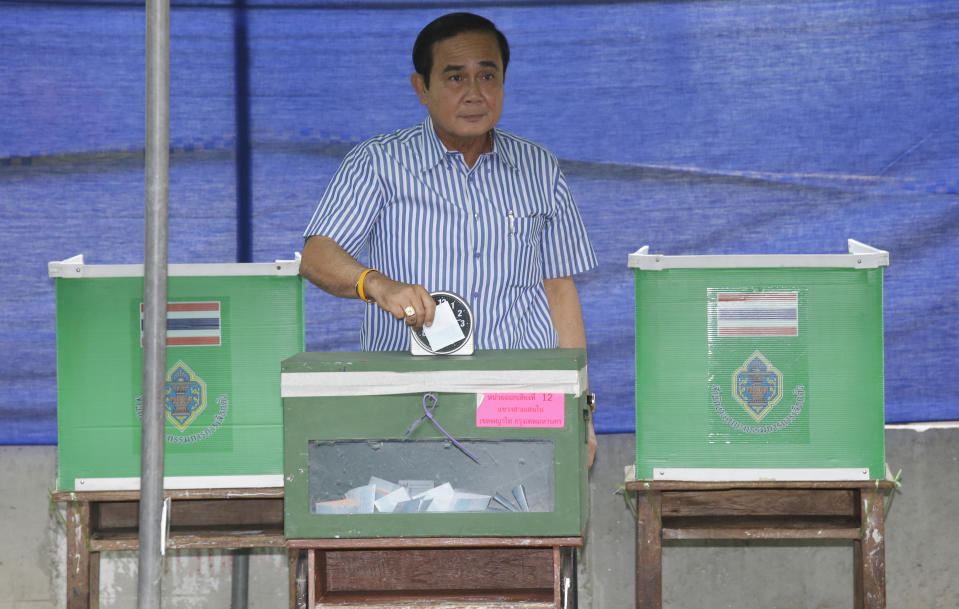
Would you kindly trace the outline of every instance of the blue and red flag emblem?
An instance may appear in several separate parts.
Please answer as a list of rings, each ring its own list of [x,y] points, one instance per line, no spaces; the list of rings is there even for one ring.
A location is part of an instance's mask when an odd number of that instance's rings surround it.
[[[201,302],[171,302],[167,304],[167,346],[219,346],[221,342],[221,312],[220,301],[203,301]],[[140,307],[140,325],[141,347],[143,342],[144,315],[145,307],[141,302]]]
[[[718,292],[716,306],[717,318],[716,331],[718,337],[753,337],[776,336],[782,337],[799,336],[799,307],[798,291],[778,291],[776,292]]]

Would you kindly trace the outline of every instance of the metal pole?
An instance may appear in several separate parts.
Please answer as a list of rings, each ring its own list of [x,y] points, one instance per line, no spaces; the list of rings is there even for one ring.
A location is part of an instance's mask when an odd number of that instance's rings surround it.
[[[231,609],[246,609],[248,604],[248,585],[249,563],[250,553],[249,549],[233,550],[232,584],[231,591]]]
[[[166,352],[169,145],[169,0],[146,0],[146,131],[145,164],[145,225],[143,398],[144,402],[141,439],[141,466],[139,524],[138,609],[160,609],[162,572],[161,517],[164,496],[163,475],[165,430],[164,418]]]
[[[252,164],[249,57],[246,0],[234,0],[233,7],[234,41],[234,61],[236,144],[237,251],[236,261],[242,263],[252,262]],[[248,609],[249,549],[233,550],[232,586],[231,609]]]
[[[250,67],[246,0],[234,0],[233,9],[234,37],[234,76],[236,143],[236,189],[237,211],[237,243],[236,262],[243,263],[252,262],[253,249],[252,236],[252,155],[250,95]]]

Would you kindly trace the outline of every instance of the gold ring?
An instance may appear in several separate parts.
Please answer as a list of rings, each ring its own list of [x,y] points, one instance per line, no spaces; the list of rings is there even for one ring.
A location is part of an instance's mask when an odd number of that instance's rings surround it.
[[[407,317],[415,317],[416,313],[416,311],[414,307],[410,305],[410,306],[405,307],[404,312],[405,313]]]

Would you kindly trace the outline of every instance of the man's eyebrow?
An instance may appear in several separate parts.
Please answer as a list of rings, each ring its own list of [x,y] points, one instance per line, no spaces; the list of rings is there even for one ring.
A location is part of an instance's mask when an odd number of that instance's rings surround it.
[[[442,73],[461,71],[465,69],[465,65],[459,64],[448,64],[442,71]],[[499,65],[497,62],[490,60],[483,60],[479,62],[479,66],[490,68],[499,69]]]

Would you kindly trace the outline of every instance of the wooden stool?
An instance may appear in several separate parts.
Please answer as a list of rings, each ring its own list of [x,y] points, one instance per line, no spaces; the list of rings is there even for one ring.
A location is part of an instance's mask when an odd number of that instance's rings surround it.
[[[575,548],[582,545],[582,537],[548,538],[393,538],[371,539],[296,539],[287,541],[291,552],[302,550],[306,552],[308,592],[307,609],[334,607],[340,609],[387,607],[394,609],[422,609],[438,607],[445,609],[576,609],[576,587]]]
[[[637,502],[636,553],[636,609],[660,609],[662,605],[662,540],[712,540],[716,539],[761,540],[845,539],[854,542],[854,596],[856,609],[881,609],[885,607],[884,516],[885,495],[895,485],[889,480],[834,482],[683,482],[626,480],[626,489],[635,493]]]
[[[164,495],[170,498],[170,535],[167,542],[167,549],[230,549],[286,546],[283,531],[283,488],[278,488],[167,490]],[[94,609],[99,606],[100,551],[138,550],[139,491],[58,491],[53,494],[53,501],[66,503],[67,512],[67,569],[67,609]],[[295,571],[290,572],[291,607],[294,599]]]

